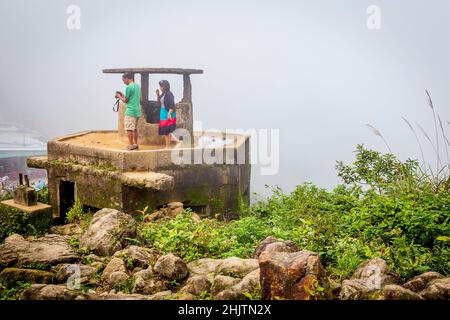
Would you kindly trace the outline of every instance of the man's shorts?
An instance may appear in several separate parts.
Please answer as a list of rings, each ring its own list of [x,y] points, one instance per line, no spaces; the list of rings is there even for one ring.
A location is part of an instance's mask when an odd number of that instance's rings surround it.
[[[132,131],[137,130],[137,126],[139,117],[134,117],[126,115],[125,114],[124,120],[124,124],[125,130],[130,130]]]

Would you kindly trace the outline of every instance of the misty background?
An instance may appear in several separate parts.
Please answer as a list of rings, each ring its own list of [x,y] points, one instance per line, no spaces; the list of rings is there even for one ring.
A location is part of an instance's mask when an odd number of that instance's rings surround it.
[[[194,121],[202,121],[203,129],[280,129],[279,172],[274,176],[261,176],[258,164],[252,167],[252,191],[264,195],[268,192],[263,185],[277,185],[288,192],[303,181],[311,181],[322,187],[331,188],[339,182],[334,168],[336,160],[353,161],[355,146],[359,143],[380,151],[387,151],[381,139],[373,134],[364,124],[369,123],[381,131],[396,155],[402,158],[421,158],[416,141],[401,117],[405,117],[412,123],[418,122],[432,135],[434,131],[432,114],[427,104],[425,89],[430,91],[436,108],[443,120],[450,120],[450,37],[450,2],[446,0],[414,1],[409,0],[219,1],[56,0],[10,1],[1,0],[0,41],[0,67],[3,73],[0,82],[0,122],[17,124],[40,132],[44,139],[90,129],[116,129],[118,115],[112,111],[115,90],[124,90],[120,75],[103,74],[101,69],[125,67],[175,67],[204,69],[204,75],[192,75]],[[163,78],[170,81],[177,100],[181,99],[182,85],[181,76],[152,75],[150,79],[150,97],[154,96],[158,81]],[[78,5],[81,10],[81,30],[69,30],[66,26],[68,5]],[[381,30],[369,30],[366,25],[369,15],[366,11],[371,4],[381,7]],[[427,160],[434,164],[435,154],[422,138]]]

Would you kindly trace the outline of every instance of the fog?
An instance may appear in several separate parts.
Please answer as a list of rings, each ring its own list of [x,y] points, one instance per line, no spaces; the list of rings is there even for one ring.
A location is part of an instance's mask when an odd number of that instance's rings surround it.
[[[334,168],[336,160],[352,161],[357,143],[385,152],[387,146],[364,125],[369,123],[381,131],[395,154],[402,159],[419,157],[417,143],[401,117],[421,124],[430,134],[434,132],[432,113],[427,104],[425,89],[430,91],[436,108],[443,120],[450,120],[450,45],[450,2],[446,0],[415,1],[407,0],[221,1],[98,1],[86,0],[0,1],[1,85],[0,122],[16,123],[40,132],[47,138],[89,129],[115,129],[117,114],[112,112],[114,91],[124,88],[119,75],[103,74],[101,69],[124,67],[175,67],[204,69],[204,75],[192,75],[194,119],[202,122],[203,129],[279,129],[279,169],[276,175],[261,175],[259,164],[252,167],[252,192],[267,194],[264,185],[277,185],[288,192],[303,181],[310,181],[330,189],[339,182]],[[150,80],[150,96],[154,95],[158,79],[166,78],[171,81],[176,100],[181,98],[181,76],[154,75]],[[80,29],[67,29],[68,5],[77,5],[80,9]],[[380,29],[369,29],[367,7],[377,5],[381,10]],[[426,158],[434,162],[434,153],[430,147],[425,147]]]

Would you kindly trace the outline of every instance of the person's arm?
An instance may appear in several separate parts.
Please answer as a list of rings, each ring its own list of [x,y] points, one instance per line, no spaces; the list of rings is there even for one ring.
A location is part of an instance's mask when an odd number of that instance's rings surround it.
[[[117,91],[115,96],[117,100],[118,99],[122,101],[125,103],[129,102],[128,101],[128,100],[122,92],[118,91]]]
[[[172,118],[172,112],[174,111],[175,107],[174,98],[172,94],[171,94],[169,99],[167,100],[169,100],[167,104],[168,109],[169,107],[168,115],[168,119],[171,120]]]

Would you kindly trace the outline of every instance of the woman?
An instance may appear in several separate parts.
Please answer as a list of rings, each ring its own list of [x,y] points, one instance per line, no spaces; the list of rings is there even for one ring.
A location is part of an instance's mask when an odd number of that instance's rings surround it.
[[[163,135],[165,138],[165,147],[166,149],[170,148],[170,143],[172,138],[178,145],[180,142],[172,133],[176,128],[176,121],[175,106],[174,97],[170,89],[170,83],[166,80],[162,80],[159,82],[160,88],[156,90],[157,99],[161,105],[160,112],[159,135]]]

